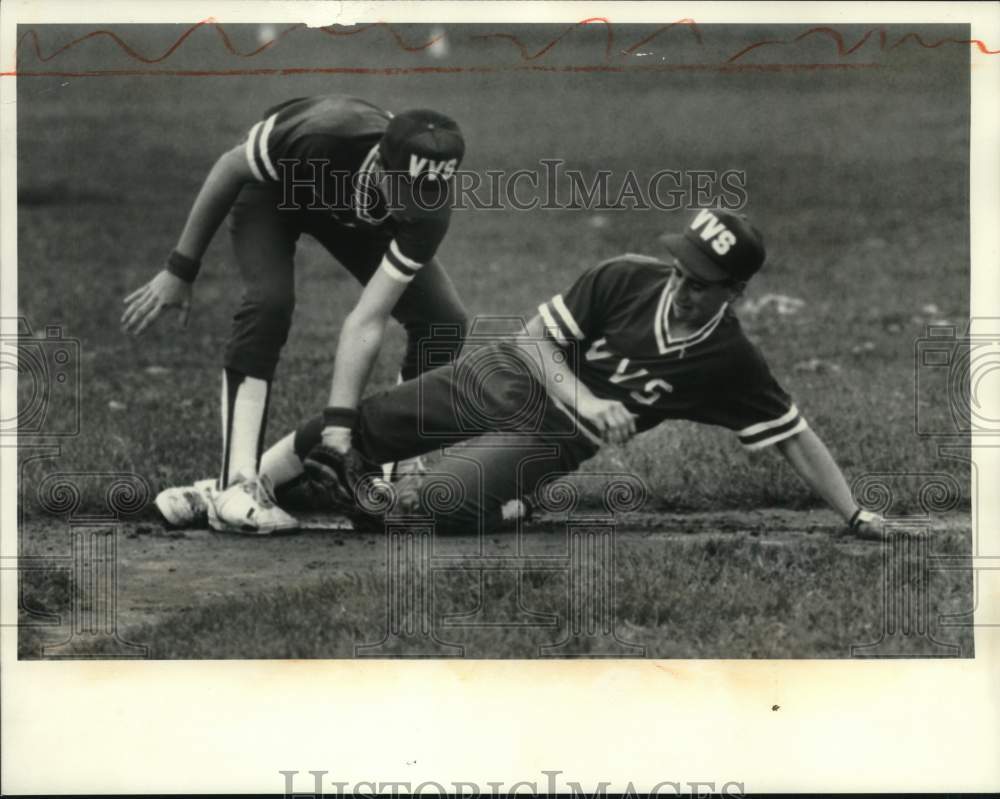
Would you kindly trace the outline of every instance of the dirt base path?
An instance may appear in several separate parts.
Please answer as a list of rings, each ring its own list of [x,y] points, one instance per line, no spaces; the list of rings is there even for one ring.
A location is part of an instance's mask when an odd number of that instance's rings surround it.
[[[121,630],[224,597],[301,586],[333,574],[386,569],[386,534],[357,534],[340,517],[304,517],[302,532],[258,537],[214,533],[208,530],[172,530],[150,521],[91,528],[95,531],[116,530],[117,622]],[[736,535],[753,537],[763,545],[784,546],[837,536],[840,530],[835,516],[824,511],[755,510],[751,511],[678,514],[670,513],[631,514],[621,518],[616,529],[618,551],[686,539]],[[501,531],[481,540],[475,536],[434,539],[433,554],[462,560],[473,557],[497,560],[524,559],[525,563],[567,554],[568,540],[565,521],[542,518],[519,531]],[[48,520],[31,520],[21,528],[20,552],[24,566],[73,569],[73,534],[67,526]],[[969,530],[970,514],[954,514],[931,523],[934,531]],[[849,552],[869,556],[879,544],[840,537],[839,542]]]

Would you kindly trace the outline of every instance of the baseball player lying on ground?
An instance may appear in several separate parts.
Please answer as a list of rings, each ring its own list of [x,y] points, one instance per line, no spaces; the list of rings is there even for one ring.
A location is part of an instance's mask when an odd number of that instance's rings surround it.
[[[468,351],[453,364],[426,372],[417,379],[365,399],[358,408],[329,408],[265,452],[260,469],[276,484],[278,501],[289,503],[304,494],[361,522],[366,516],[353,501],[358,482],[381,461],[406,458],[451,444],[434,471],[461,484],[463,500],[457,511],[436,519],[438,531],[476,533],[498,527],[506,502],[530,495],[547,475],[574,471],[606,444],[620,444],[668,419],[684,419],[731,428],[748,450],[774,446],[809,486],[837,512],[856,536],[878,539],[885,533],[883,519],[856,506],[846,481],[825,445],[772,375],[761,353],[746,337],[730,305],[766,260],[762,237],[744,218],[728,211],[696,211],[683,234],[665,237],[668,261],[632,254],[608,260],[585,272],[568,290],[542,303],[519,338]],[[415,476],[396,485],[401,496],[420,497],[418,486],[407,485]],[[196,501],[191,518],[202,517]]]
[[[292,99],[267,111],[241,142],[218,158],[196,199],[168,265],[150,281],[126,297],[121,323],[125,331],[138,335],[169,309],[180,309],[185,323],[202,256],[227,213],[234,251],[245,289],[225,351],[222,394],[223,452],[219,481],[201,481],[198,490],[214,492],[208,521],[215,530],[268,532],[297,527],[297,521],[274,503],[270,484],[257,474],[273,378],[291,326],[295,302],[294,254],[300,234],[310,234],[366,288],[360,301],[344,322],[330,404],[356,406],[377,354],[390,313],[405,326],[409,343],[399,377],[406,380],[419,374],[418,343],[432,335],[458,352],[468,316],[454,286],[434,254],[450,227],[450,182],[464,154],[464,139],[455,121],[437,112],[418,108],[395,115],[361,99],[338,95]],[[157,506],[169,521],[183,522],[188,504],[177,490],[169,489],[157,497]]]

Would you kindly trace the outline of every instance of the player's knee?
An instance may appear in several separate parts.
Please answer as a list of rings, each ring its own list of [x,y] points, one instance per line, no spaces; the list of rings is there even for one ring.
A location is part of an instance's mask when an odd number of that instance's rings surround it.
[[[296,302],[294,293],[287,290],[283,291],[279,289],[263,293],[254,300],[258,312],[261,316],[278,320],[290,319],[294,311]]]
[[[295,297],[291,292],[276,291],[259,293],[246,301],[244,312],[247,316],[252,316],[262,335],[274,341],[283,342],[290,329],[295,306]]]
[[[449,321],[448,323],[454,326],[457,337],[463,339],[467,334],[469,326],[469,317],[467,313],[464,309],[460,309],[456,313]]]
[[[436,533],[442,535],[474,535],[494,531],[501,523],[501,506],[492,495],[481,498],[479,486],[471,482],[468,475],[463,476],[459,473],[432,473],[408,477],[395,485],[396,503],[395,512],[406,517],[416,517],[428,520],[433,524]]]
[[[461,344],[467,333],[469,323],[466,315],[462,314],[453,318],[443,318],[432,322],[418,321],[408,322],[404,324],[408,340],[411,345],[424,341]]]
[[[515,345],[504,343],[497,343],[492,346],[472,349],[457,360],[454,379],[456,408],[483,433],[537,429],[544,414],[546,393],[540,380],[538,366],[523,356]]]
[[[403,380],[410,380],[423,372],[455,360],[461,350],[468,327],[468,321],[464,316],[460,318],[430,323],[422,322],[409,322],[405,324],[407,336],[407,346],[400,372]]]

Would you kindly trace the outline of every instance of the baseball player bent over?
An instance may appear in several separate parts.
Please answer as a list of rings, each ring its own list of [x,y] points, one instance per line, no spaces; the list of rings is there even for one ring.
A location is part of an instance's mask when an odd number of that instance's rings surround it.
[[[763,356],[745,335],[730,305],[766,260],[762,236],[744,217],[720,209],[695,212],[682,234],[665,237],[667,260],[629,254],[603,262],[583,273],[570,288],[540,304],[523,337],[466,352],[459,360],[364,400],[355,413],[334,406],[264,453],[261,471],[273,476],[280,501],[290,501],[300,488],[358,519],[353,493],[360,478],[379,461],[409,457],[454,442],[435,469],[461,483],[464,499],[456,511],[437,519],[438,530],[453,532],[488,531],[501,523],[504,503],[531,493],[548,474],[574,471],[607,443],[617,444],[672,418],[728,427],[748,450],[773,446],[859,537],[880,539],[885,529],[882,518],[857,507],[841,471],[824,444],[771,373]],[[405,480],[397,486],[402,494],[420,497]]]
[[[339,407],[356,407],[380,347],[389,314],[406,326],[408,345],[400,375],[405,380],[419,373],[418,342],[433,333],[457,354],[468,316],[456,290],[434,255],[450,224],[450,180],[464,154],[464,140],[454,120],[432,110],[411,110],[395,116],[361,99],[331,95],[291,100],[267,111],[242,142],[218,158],[197,196],[179,240],[166,265],[152,280],[125,298],[122,326],[128,332],[139,335],[167,309],[179,308],[186,325],[194,281],[211,238],[227,213],[232,243],[244,285],[243,301],[235,315],[225,355],[222,382],[223,453],[219,479],[202,481],[192,488],[168,489],[155,502],[168,521],[182,525],[207,508],[209,522],[215,530],[263,533],[296,527],[296,520],[275,504],[267,474],[257,475],[272,382],[290,328],[295,301],[294,254],[298,236],[308,232],[366,288],[343,324],[329,404]]]

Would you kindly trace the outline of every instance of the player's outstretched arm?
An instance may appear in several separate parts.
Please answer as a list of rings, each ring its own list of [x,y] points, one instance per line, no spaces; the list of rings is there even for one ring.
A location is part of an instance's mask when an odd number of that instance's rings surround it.
[[[166,310],[177,309],[181,311],[181,324],[186,325],[190,308],[193,282],[200,264],[200,260],[215,232],[229,211],[243,185],[253,179],[241,145],[225,153],[214,164],[193,204],[177,245],[167,261],[167,267],[159,272],[147,283],[124,298],[125,309],[121,318],[121,325],[128,334],[139,335]]]
[[[824,443],[810,427],[774,444],[804,481],[836,511],[856,535],[863,538],[880,539],[885,531],[882,518],[862,510],[857,506],[842,472]]]
[[[327,424],[323,432],[323,443],[344,453],[350,449],[353,420],[363,391],[382,345],[385,329],[393,308],[409,284],[395,279],[384,268],[379,268],[368,282],[356,305],[344,320],[337,348],[334,374],[326,414]]]

